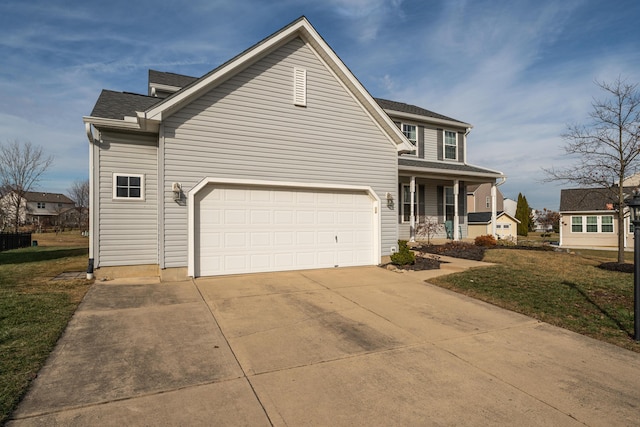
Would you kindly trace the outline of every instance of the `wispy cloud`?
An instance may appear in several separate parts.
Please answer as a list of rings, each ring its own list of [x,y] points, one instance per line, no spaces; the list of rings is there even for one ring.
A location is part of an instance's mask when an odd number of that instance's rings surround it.
[[[510,177],[502,191],[513,197],[522,191],[534,207],[558,208],[559,190],[540,183],[541,167],[563,164],[561,133],[569,122],[579,122],[589,113],[592,98],[599,95],[593,79],[608,80],[621,75],[640,82],[640,31],[637,25],[640,14],[640,4],[635,0],[622,0],[615,6],[593,0],[527,0],[515,2],[504,0],[454,0],[427,2],[420,0],[278,0],[194,0],[187,3],[119,0],[96,2],[70,0],[65,2],[5,0],[0,5],[0,141],[16,137],[40,143],[57,158],[45,189],[54,192],[87,174],[86,139],[80,118],[90,112],[101,88],[145,92],[148,67],[198,76],[205,73],[302,15],[306,15],[372,95],[412,103],[474,124],[468,151],[470,163],[504,171]]]

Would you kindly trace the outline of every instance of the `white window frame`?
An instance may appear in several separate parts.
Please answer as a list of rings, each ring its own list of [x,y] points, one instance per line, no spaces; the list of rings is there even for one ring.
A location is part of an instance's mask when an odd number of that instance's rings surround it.
[[[401,223],[410,223],[410,188],[410,184],[402,184],[402,189],[401,212]],[[417,222],[418,214],[418,207],[419,193],[417,190],[414,195],[414,215]],[[405,200],[405,188],[408,190],[409,198],[408,200]],[[405,221],[405,205],[409,210],[406,214],[407,214],[407,218]],[[416,183],[416,191],[418,186]]]
[[[46,209],[46,202],[37,202],[37,208],[40,209]]]
[[[404,122],[400,124],[400,128],[403,133],[411,143],[414,147],[417,147],[418,139],[418,126],[414,124],[408,123],[404,123]],[[412,139],[408,136],[409,131],[405,131],[405,126],[414,128],[414,133],[415,137],[416,138]]]
[[[485,208],[491,208],[491,198],[490,196],[486,196],[485,204]]]
[[[594,234],[611,234],[615,232],[615,223],[613,215],[599,215],[575,215],[571,216],[571,233]],[[612,218],[610,224],[603,224],[603,217],[608,217]],[[611,225],[611,231],[603,231],[603,225]],[[595,223],[588,223],[588,218],[597,218]],[[574,231],[574,227],[580,225],[580,231]],[[574,223],[574,218],[580,220],[580,224]],[[594,227],[595,225],[595,229],[589,230],[589,226]]]
[[[144,174],[125,173],[119,172],[113,172],[112,190],[112,194],[113,200],[128,201],[145,201],[145,178]],[[117,177],[126,177],[130,178],[132,177],[136,177],[140,179],[140,197],[129,197],[117,196]]]
[[[444,220],[447,221],[447,206],[451,206],[453,207],[451,221],[455,221],[455,205],[456,201],[455,198],[454,187],[449,186],[445,186],[444,188],[443,186],[443,206]],[[451,194],[453,198],[453,202],[451,204],[447,204],[447,194],[450,189],[451,193]]]
[[[458,160],[458,149],[459,145],[458,138],[458,133],[455,131],[444,129],[443,132],[443,159],[446,160]],[[447,133],[453,133],[455,138],[455,148],[454,152],[455,156],[452,158],[448,158],[447,155],[447,147],[452,147],[452,145],[448,144],[447,143]]]

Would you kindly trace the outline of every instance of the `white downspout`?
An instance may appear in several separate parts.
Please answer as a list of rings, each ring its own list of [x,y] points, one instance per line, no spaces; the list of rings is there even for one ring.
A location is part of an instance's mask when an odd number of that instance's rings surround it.
[[[85,130],[90,143],[89,148],[89,210],[88,214],[89,226],[89,258],[86,278],[90,281],[94,276],[93,272],[94,268],[94,222],[93,218],[94,214],[94,144],[95,140],[93,134],[90,123],[85,123]]]

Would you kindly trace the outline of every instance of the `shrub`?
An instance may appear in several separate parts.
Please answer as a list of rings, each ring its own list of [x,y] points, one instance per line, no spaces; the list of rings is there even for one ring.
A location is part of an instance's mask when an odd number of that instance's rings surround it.
[[[476,246],[489,247],[491,247],[497,245],[497,241],[493,235],[482,235],[476,237],[474,242]]]
[[[403,240],[399,240],[398,243],[399,247],[399,251],[391,255],[391,262],[395,265],[401,266],[415,263],[415,254],[408,248],[407,241]]]

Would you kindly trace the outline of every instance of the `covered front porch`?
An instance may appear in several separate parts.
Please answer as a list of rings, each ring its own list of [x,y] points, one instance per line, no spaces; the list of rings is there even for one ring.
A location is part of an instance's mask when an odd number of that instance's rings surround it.
[[[496,202],[497,186],[503,183],[506,178],[502,173],[461,163],[445,163],[399,158],[399,169],[398,234],[400,239],[409,241],[439,239],[462,240],[468,236],[467,210],[467,186],[491,182],[491,199],[492,235],[496,236],[496,219],[497,215]]]

